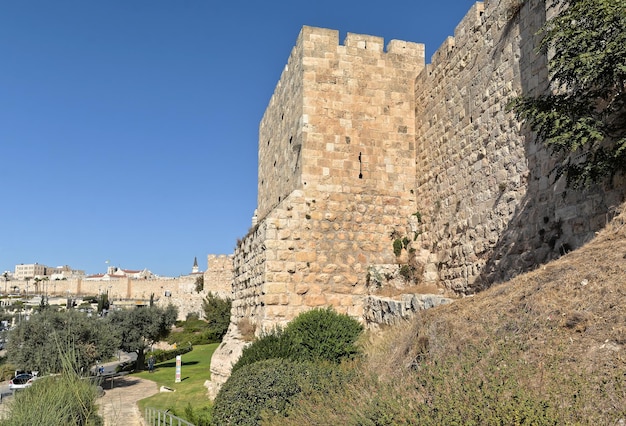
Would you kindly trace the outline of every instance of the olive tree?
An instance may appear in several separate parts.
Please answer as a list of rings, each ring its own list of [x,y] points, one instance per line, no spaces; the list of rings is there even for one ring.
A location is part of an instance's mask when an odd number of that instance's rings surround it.
[[[45,309],[30,316],[30,320],[23,320],[14,329],[9,332],[7,343],[7,359],[21,369],[38,371],[42,373],[56,373],[61,372],[63,367],[60,354],[68,354],[73,358],[72,363],[78,370],[87,371],[96,361],[111,358],[119,346],[119,339],[109,324],[95,317],[90,317],[83,313],[73,310],[60,312],[50,309]]]
[[[170,333],[172,325],[176,322],[178,312],[176,307],[170,305],[165,308],[155,306],[145,307],[139,307],[111,312],[107,317],[107,322],[113,326],[117,333],[121,341],[120,348],[127,352],[137,352],[137,369],[140,370],[144,369],[145,359],[145,350],[156,342],[165,338]]]

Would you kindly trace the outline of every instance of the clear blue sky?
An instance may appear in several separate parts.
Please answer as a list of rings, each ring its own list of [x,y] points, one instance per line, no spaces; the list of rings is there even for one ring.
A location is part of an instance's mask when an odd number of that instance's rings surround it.
[[[428,60],[474,3],[466,0],[359,1],[325,0],[307,1],[111,0],[0,0],[0,271],[13,270],[17,263],[38,263],[50,266],[68,265],[91,274],[106,271],[106,261],[126,269],[148,269],[159,275],[172,276],[189,273],[195,256],[202,271],[206,268],[206,254],[232,254],[237,239],[246,236],[256,204],[258,125],[302,25],[339,29],[341,43],[347,32],[364,34],[425,43]]]

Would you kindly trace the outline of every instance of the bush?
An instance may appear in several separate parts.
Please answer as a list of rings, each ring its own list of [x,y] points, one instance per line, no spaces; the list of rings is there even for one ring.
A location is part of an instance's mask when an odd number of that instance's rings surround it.
[[[209,329],[216,337],[218,342],[222,340],[228,329],[230,322],[230,314],[232,305],[232,301],[227,298],[223,299],[212,293],[208,293],[202,303],[202,307]]]
[[[7,362],[3,362],[0,366],[0,381],[4,381],[9,380],[13,377],[15,372],[18,368],[13,364]]]
[[[196,321],[200,319],[199,316],[200,315],[196,312],[189,312],[186,317],[186,321]]]
[[[342,372],[335,366],[318,363],[299,363],[284,359],[269,359],[244,366],[232,375],[222,387],[214,402],[213,411],[213,421],[215,425],[235,424],[240,425],[258,425],[264,417],[270,416],[287,417],[294,398],[302,392],[319,392],[334,381],[343,380]]]
[[[233,367],[233,372],[246,365],[263,360],[275,358],[282,358],[297,361],[327,361],[339,364],[342,360],[354,358],[359,352],[356,341],[364,329],[359,322],[346,315],[337,313],[331,308],[325,309],[314,309],[301,314],[288,324],[284,330],[277,328],[273,332],[262,337],[243,350],[242,355]]]
[[[73,425],[96,426],[103,425],[103,420],[98,414],[98,408],[95,401],[99,393],[98,387],[91,381],[80,377],[76,372],[77,367],[75,354],[70,351],[57,353],[63,366],[63,373],[57,376],[45,376],[38,379],[29,387],[16,393],[13,402],[8,405],[8,409],[1,422],[2,426],[61,425]]]
[[[289,342],[284,337],[284,331],[280,328],[275,328],[274,331],[261,337],[250,345],[243,349],[242,355],[233,366],[231,372],[233,373],[242,367],[259,361],[277,358],[289,358]]]
[[[305,361],[324,360],[339,364],[342,360],[354,358],[359,352],[356,342],[363,330],[362,325],[356,320],[344,314],[338,314],[331,308],[310,310],[300,315],[287,325],[285,333],[291,346],[290,358]]]
[[[102,425],[104,421],[97,415],[98,411],[95,401],[98,393],[95,385],[85,380],[81,380],[76,374],[40,378],[29,388],[15,394],[14,402],[10,405],[8,418],[2,421],[2,426],[59,425]]]
[[[364,369],[362,365],[355,370],[349,381],[337,382],[320,392],[309,394],[302,393],[291,400],[291,408],[287,419],[280,415],[268,418],[263,424],[269,426],[283,426],[307,424],[376,426],[383,425],[533,425],[588,424],[580,419],[571,419],[561,413],[567,411],[570,401],[563,399],[559,408],[550,403],[543,392],[519,384],[515,377],[518,371],[528,371],[532,368],[514,359],[507,359],[511,364],[483,365],[480,359],[461,359],[455,358],[443,363],[429,363],[420,367],[418,371],[405,370],[401,377],[377,377],[378,372]]]
[[[158,363],[166,361],[172,359],[176,358],[176,356],[191,352],[193,349],[193,345],[189,344],[188,345],[180,347],[170,350],[156,350],[149,353],[155,358],[155,362]]]
[[[172,331],[166,340],[170,344],[174,344],[185,345],[190,343],[193,345],[200,345],[220,342],[223,336],[220,331],[214,330],[206,321],[198,319],[190,319],[186,321],[177,321],[177,327],[182,327],[183,331]]]
[[[195,407],[195,408],[189,403],[184,410],[184,418],[185,418],[196,426],[212,426],[212,406],[202,407],[201,408]]]

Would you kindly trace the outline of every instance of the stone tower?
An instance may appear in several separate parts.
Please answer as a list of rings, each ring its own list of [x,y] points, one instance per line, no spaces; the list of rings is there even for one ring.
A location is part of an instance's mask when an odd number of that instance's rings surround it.
[[[301,31],[261,122],[259,132],[259,158],[257,224],[239,244],[234,255],[233,308],[229,333],[212,359],[212,378],[217,382],[229,375],[231,361],[237,358],[244,344],[239,338],[239,325],[242,320],[252,324],[257,333],[287,322],[302,312],[315,307],[332,306],[339,312],[361,318],[368,293],[367,274],[372,265],[398,263],[393,247],[393,235],[405,232],[409,218],[415,211],[415,126],[414,79],[424,67],[424,45],[392,39],[384,49],[384,39],[372,36],[348,34],[343,45],[339,44],[338,31],[304,26]]]
[[[553,11],[544,1],[505,2],[491,0],[475,3],[425,67],[423,45],[392,40],[384,50],[382,38],[350,34],[340,46],[337,31],[304,26],[260,124],[257,223],[239,244],[233,257],[233,307],[229,332],[211,360],[212,379],[216,385],[226,379],[243,346],[241,330],[256,327],[256,334],[286,322],[311,307],[329,306],[369,323],[386,323],[390,316],[403,317],[406,313],[441,303],[436,296],[421,297],[416,288],[401,288],[393,274],[406,267],[433,287],[460,295],[470,294],[542,264],[584,244],[616,213],[626,198],[626,178],[619,176],[612,182],[576,190],[552,176],[555,166],[564,160],[549,152],[506,106],[514,96],[540,94],[549,89],[546,57],[535,53],[540,28]],[[392,298],[381,297],[391,284],[401,291]]]
[[[396,262],[390,235],[406,230],[406,219],[414,212],[415,163],[413,83],[415,78],[424,65],[424,48],[421,44],[392,40],[385,51],[383,38],[349,33],[343,46],[339,44],[338,31],[304,26],[262,119],[259,132],[258,225],[245,239],[235,253],[235,295],[237,317],[251,318],[261,328],[290,320],[303,310],[318,306],[333,306],[340,311],[361,317],[368,266],[375,264]]]

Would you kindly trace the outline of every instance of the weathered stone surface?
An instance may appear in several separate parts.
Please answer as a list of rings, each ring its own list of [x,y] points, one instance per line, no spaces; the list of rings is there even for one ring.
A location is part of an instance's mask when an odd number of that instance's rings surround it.
[[[420,310],[429,309],[444,304],[452,303],[453,299],[444,297],[439,295],[428,295],[406,294],[399,299],[386,298],[374,296],[369,296],[364,299],[364,310],[363,317],[367,324],[373,324],[377,325],[382,324],[395,324],[402,320],[406,320]]]
[[[549,86],[545,57],[536,54],[537,32],[551,11],[542,0],[527,0],[516,9],[507,1],[476,3],[433,56],[429,65],[425,65],[424,45],[392,40],[385,51],[381,37],[349,34],[340,46],[336,30],[303,27],[261,122],[259,132],[259,174],[256,225],[237,247],[233,259],[233,324],[244,317],[257,325],[257,334],[289,321],[301,312],[319,306],[329,306],[369,323],[391,323],[418,310],[443,303],[445,294],[468,295],[559,256],[589,240],[624,199],[624,183],[575,191],[554,180],[553,171],[562,160],[549,153],[506,107],[513,96],[539,94]],[[400,295],[412,280],[439,286],[444,294],[435,296]],[[226,358],[225,352],[236,339],[218,350],[215,356]],[[383,290],[398,295],[383,299]]]

